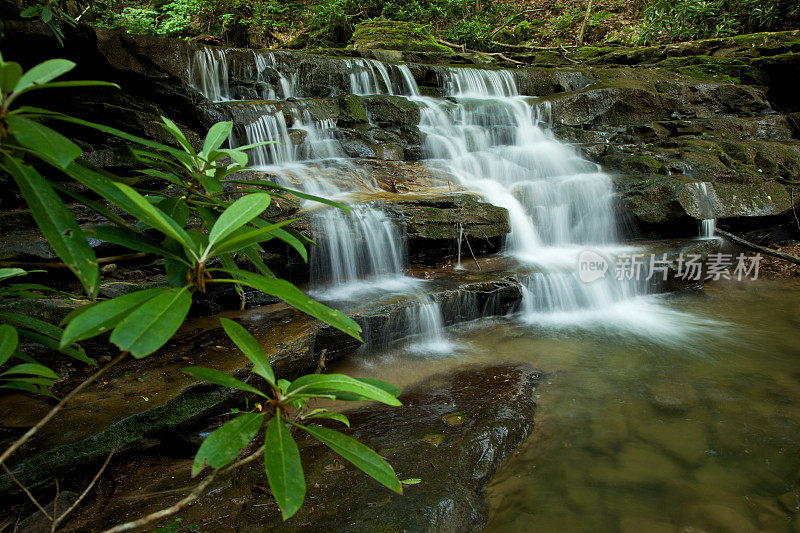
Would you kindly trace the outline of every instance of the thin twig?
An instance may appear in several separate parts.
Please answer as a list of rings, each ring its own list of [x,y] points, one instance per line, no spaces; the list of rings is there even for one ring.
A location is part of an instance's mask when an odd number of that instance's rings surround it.
[[[793,186],[790,190],[791,192],[792,208],[795,219],[798,226],[798,229],[800,229],[800,220],[798,217],[795,204],[794,195],[794,188]]]
[[[0,464],[4,464],[7,459],[21,446],[58,413],[66,404],[70,400],[82,390],[127,356],[129,352],[123,352],[80,384],[68,394],[41,419],[21,437],[11,444],[0,456]]]
[[[265,445],[262,445],[259,449],[243,459],[230,465],[224,469],[212,471],[207,478],[199,484],[184,498],[175,504],[165,509],[153,513],[137,520],[121,524],[106,530],[104,533],[119,533],[143,527],[153,522],[170,516],[182,510],[200,496],[216,477],[218,475],[225,475],[233,470],[245,465],[262,455],[265,449]]]
[[[60,516],[55,519],[53,523],[53,530],[75,509],[76,509],[81,502],[88,494],[100,478],[110,462],[111,459],[118,447],[118,442],[111,451],[100,469],[89,484],[74,503]],[[54,510],[54,517],[55,515],[55,508]]]
[[[6,473],[12,480],[15,483],[23,490],[28,497],[44,515],[48,520],[52,520],[51,516],[47,512],[30,492],[10,471],[5,464],[1,465]]]
[[[58,500],[60,496],[60,491],[59,482],[56,477],[55,482],[56,489],[55,496],[53,503],[53,507],[52,514],[54,518],[51,525],[51,533],[55,533],[56,523],[55,518],[57,515],[57,508]]]
[[[478,262],[469,242],[468,237],[466,233],[464,233],[464,239],[468,247],[474,261],[479,271],[482,271],[480,264]]]
[[[537,8],[533,9],[527,9],[518,13],[514,15],[508,19],[499,27],[490,34],[489,39],[493,39],[496,34],[498,33],[514,20],[518,17],[522,15],[534,12],[540,12],[545,10],[542,8]]]

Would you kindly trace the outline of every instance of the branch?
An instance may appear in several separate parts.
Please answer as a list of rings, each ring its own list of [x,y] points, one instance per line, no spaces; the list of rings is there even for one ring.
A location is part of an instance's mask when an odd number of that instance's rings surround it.
[[[52,529],[54,530],[81,502],[85,498],[104,472],[117,449],[118,442],[111,451],[100,469],[86,488],[76,501],[60,516],[53,521]],[[55,515],[55,509],[54,511],[54,517]]]
[[[580,27],[576,42],[577,46],[582,46],[586,26],[589,20],[592,7],[592,1],[594,0],[589,0],[585,16]]]
[[[490,34],[489,38],[490,40],[498,33],[514,20],[518,17],[525,14],[544,11],[544,8],[535,8],[533,9],[527,9],[520,12],[514,15],[508,19],[499,27]]]
[[[761,246],[734,235],[716,227],[715,232],[726,237],[732,241],[746,248],[768,255],[782,259],[797,265],[800,265],[800,258]]]
[[[23,490],[28,497],[36,506],[43,514],[48,520],[52,520],[51,516],[47,512],[30,492],[10,471],[5,464],[1,465],[7,474],[12,480],[15,483]]]
[[[58,413],[66,404],[70,400],[83,389],[102,375],[109,369],[118,363],[127,356],[129,352],[123,352],[80,384],[68,394],[41,419],[38,423],[28,430],[25,434],[10,445],[0,456],[0,464],[4,464],[7,459],[21,446]]]
[[[265,450],[265,445],[263,445],[250,455],[222,469],[212,471],[207,478],[199,484],[184,498],[172,506],[153,513],[137,520],[121,524],[104,531],[104,533],[119,533],[143,527],[153,522],[172,515],[180,511],[196,500],[218,475],[225,475],[233,470],[245,465],[262,455]]]

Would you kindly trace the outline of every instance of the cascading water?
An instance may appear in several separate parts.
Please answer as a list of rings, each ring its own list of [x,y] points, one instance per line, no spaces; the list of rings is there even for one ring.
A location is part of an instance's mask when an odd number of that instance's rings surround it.
[[[716,238],[715,234],[716,226],[716,217],[714,217],[714,210],[709,191],[709,184],[705,182],[696,182],[689,185],[696,191],[695,196],[701,212],[708,218],[701,219],[699,237],[701,239],[711,239]]]
[[[617,236],[612,200],[613,188],[611,179],[596,165],[581,158],[573,148],[555,140],[545,127],[550,118],[550,108],[519,95],[513,73],[506,71],[491,71],[454,67],[442,76],[442,85],[452,101],[420,97],[413,98],[421,107],[420,129],[425,138],[424,145],[430,166],[446,168],[464,186],[480,194],[490,202],[508,209],[512,231],[506,242],[506,252],[531,268],[533,273],[520,276],[526,287],[522,310],[524,319],[538,323],[558,316],[564,324],[582,320],[588,313],[613,308],[620,302],[630,302],[644,292],[640,281],[615,279],[612,265],[605,277],[585,284],[577,275],[579,253],[588,248],[604,252],[603,259],[610,263],[614,253],[624,252],[625,248],[615,244]]]

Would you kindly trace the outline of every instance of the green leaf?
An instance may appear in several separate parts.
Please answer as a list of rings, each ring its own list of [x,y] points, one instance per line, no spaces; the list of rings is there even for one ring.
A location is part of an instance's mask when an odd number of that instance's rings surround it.
[[[265,193],[258,193],[244,196],[233,203],[221,214],[211,229],[209,236],[209,246],[213,246],[217,242],[221,240],[234,231],[243,226],[262,213],[269,205],[271,199],[269,195]]]
[[[113,181],[101,173],[76,163],[72,163],[63,171],[116,206],[150,226],[164,233],[179,242],[190,250],[194,250],[194,243],[184,229],[177,225],[177,223],[147,201],[147,199],[129,186]]]
[[[233,377],[226,373],[214,369],[203,367],[193,367],[185,367],[182,372],[195,378],[219,385],[249,392],[265,397],[267,396],[258,389]]]
[[[299,198],[314,201],[335,207],[344,211],[350,214],[350,208],[346,205],[326,198],[313,195],[292,189],[287,188],[270,181],[260,181],[233,179],[227,179],[223,181],[228,183],[244,185],[282,191],[289,193]]]
[[[391,490],[402,495],[402,486],[391,466],[375,452],[360,442],[337,431],[319,426],[306,426],[295,424],[323,443],[371,477]]]
[[[371,378],[354,378],[365,383],[366,383],[381,389],[394,396],[399,396],[401,392],[401,389],[389,383],[379,379]],[[369,399],[354,393],[339,392],[335,395],[337,399],[343,401],[363,401]]]
[[[16,328],[8,324],[0,325],[0,366],[6,363],[15,351],[18,345],[18,334]]]
[[[16,159],[3,154],[2,165],[16,181],[30,209],[35,221],[53,249],[62,260],[75,274],[81,282],[87,293],[93,296],[99,287],[99,271],[95,255],[87,239],[67,208],[46,180],[32,167],[21,165]]]
[[[144,303],[127,316],[114,330],[110,338],[111,342],[115,344],[123,351],[129,351],[135,358],[140,358],[150,354],[165,344],[179,328],[188,313],[192,300],[191,293],[185,288],[180,289],[167,289],[157,296]]]
[[[1,374],[0,376],[19,374],[37,375],[42,377],[55,379],[58,377],[57,374],[47,367],[40,364],[25,363],[23,364],[15,365]]]
[[[45,5],[42,10],[42,13],[41,18],[44,23],[48,23],[52,21],[53,14],[52,10],[49,5]]]
[[[20,144],[32,150],[42,153],[51,158],[62,168],[66,166],[82,154],[81,148],[69,139],[52,129],[37,122],[18,116],[8,116],[7,120],[9,131]]]
[[[313,300],[296,287],[286,280],[265,277],[261,275],[241,270],[229,271],[237,280],[228,280],[238,282],[279,298],[288,304],[352,336],[361,341],[359,333],[361,329],[357,323],[345,314]],[[216,280],[221,283],[227,280]]]
[[[194,150],[188,140],[178,126],[174,122],[167,118],[162,116],[163,124],[160,125],[175,138],[185,151],[193,155],[195,154]]]
[[[35,5],[37,6],[32,6],[27,8],[20,12],[20,16],[24,18],[31,18],[40,14],[43,6]]]
[[[298,219],[291,219],[260,228],[249,231],[241,232],[237,232],[227,238],[217,243],[213,250],[215,254],[240,251],[252,245],[267,241],[275,237],[277,229],[296,221]]]
[[[96,362],[92,359],[86,356],[85,352],[81,347],[73,348],[72,347],[60,348],[59,341],[48,336],[22,329],[19,329],[18,332],[20,336],[39,343],[47,347],[51,348],[82,362],[95,366],[96,366]]]
[[[73,69],[76,65],[74,62],[63,59],[51,59],[33,67],[23,74],[13,91],[19,92],[35,85],[40,85],[50,81]]]
[[[233,128],[233,122],[226,121],[214,124],[209,130],[206,136],[203,147],[202,152],[207,157],[211,152],[220,148],[227,139]]]
[[[0,89],[3,93],[8,94],[12,92],[16,86],[22,74],[22,69],[19,63],[13,62],[8,62],[0,64]]]
[[[225,318],[219,318],[223,328],[227,334],[239,348],[254,364],[253,371],[264,378],[271,384],[275,384],[275,376],[270,364],[268,357],[257,341],[244,327],[232,320]]]
[[[197,452],[192,467],[192,477],[196,476],[207,465],[217,469],[225,466],[238,457],[241,452],[254,438],[263,422],[264,415],[259,413],[245,413],[229,421],[206,437]]]
[[[305,496],[306,488],[299,450],[286,424],[280,417],[280,410],[276,410],[275,416],[270,420],[265,435],[265,467],[270,488],[282,512],[283,520],[287,520],[299,510],[303,503]]]
[[[175,197],[170,197],[162,200],[156,204],[158,208],[175,221],[180,227],[184,227],[187,223],[189,218],[189,208],[185,201],[181,198]]]
[[[66,318],[70,320],[61,337],[60,347],[69,346],[75,342],[96,336],[111,330],[143,303],[169,290],[162,288],[156,288],[126,294],[107,301],[91,304],[85,312],[77,313],[71,317]]]
[[[303,418],[309,418],[330,419],[338,421],[344,424],[348,427],[350,427],[350,423],[348,418],[344,414],[333,412],[320,412],[316,413],[312,413]]]
[[[152,253],[172,258],[179,261],[185,261],[184,258],[163,247],[159,242],[131,229],[117,226],[95,226],[86,230],[86,234],[94,237],[102,241],[126,247],[133,250]]]
[[[419,478],[408,478],[410,479],[401,480],[402,485],[413,485],[421,483],[422,480]]]
[[[0,312],[0,321],[17,325],[19,327],[30,329],[45,335],[53,339],[60,339],[62,334],[62,330],[54,325],[31,316],[13,312],[6,312]]]
[[[217,151],[229,155],[233,161],[237,163],[243,167],[247,165],[248,161],[248,156],[245,152],[240,149],[221,149]]]
[[[294,380],[287,391],[288,395],[295,393],[313,394],[315,393],[336,395],[340,392],[357,394],[365,399],[374,400],[390,405],[398,406],[403,404],[393,395],[388,393],[382,389],[343,374],[309,374]]]
[[[24,269],[18,268],[0,268],[0,281],[13,277],[23,276],[28,273]]]

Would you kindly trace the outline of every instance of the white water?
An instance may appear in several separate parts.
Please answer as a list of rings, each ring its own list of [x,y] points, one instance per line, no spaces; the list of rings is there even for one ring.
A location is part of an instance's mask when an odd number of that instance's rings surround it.
[[[618,242],[613,206],[613,187],[611,179],[598,166],[583,159],[574,148],[556,140],[548,130],[551,114],[550,106],[519,95],[512,72],[454,68],[442,76],[442,85],[452,101],[420,97],[412,98],[422,106],[420,128],[425,136],[425,148],[430,166],[448,169],[462,185],[480,194],[491,203],[508,209],[512,231],[506,240],[505,252],[530,268],[531,274],[520,277],[525,287],[520,319],[531,324],[576,329],[601,322],[606,329],[621,329],[645,336],[660,326],[667,336],[680,330],[674,322],[685,318],[651,312],[659,306],[647,293],[646,282],[633,279],[616,279],[613,257],[628,250]],[[587,248],[610,258],[606,277],[587,283],[577,277],[578,255]]]
[[[647,285],[635,280],[616,280],[613,263],[605,277],[587,284],[576,278],[578,254],[588,248],[607,256],[626,250],[618,243],[612,200],[612,180],[596,165],[585,160],[573,147],[555,140],[548,127],[552,119],[550,106],[519,95],[513,72],[452,68],[440,77],[448,99],[423,98],[408,67],[363,59],[346,59],[344,65],[351,93],[403,95],[420,105],[420,125],[428,164],[454,175],[460,184],[509,211],[511,230],[504,250],[528,270],[521,277],[526,289],[520,317],[530,323],[586,324],[602,313],[604,324],[645,331],[654,315],[646,311],[657,303],[642,304]],[[357,301],[374,292],[418,292],[419,281],[403,275],[407,262],[403,230],[382,211],[364,204],[351,204],[351,214],[309,203],[303,207],[314,208],[314,236],[322,248],[311,248],[313,295],[325,299]],[[367,177],[342,179],[340,170],[347,167],[349,176],[358,174],[341,149],[339,132],[333,121],[315,121],[297,105],[290,116],[268,104],[262,104],[254,119],[244,125],[243,133],[230,139],[233,146],[262,141],[279,141],[251,151],[254,166],[277,174],[286,185],[348,203],[353,180],[362,188],[373,186]],[[230,77],[217,50],[202,49],[194,59],[195,84],[212,98],[229,99],[232,91],[223,83]],[[254,54],[255,76],[260,81],[277,78],[272,71],[282,72],[268,93],[283,97],[301,94],[299,76],[287,74],[273,54]],[[431,323],[430,330],[415,329],[414,335],[424,335],[431,330],[437,339],[445,340],[441,327],[432,322],[427,311],[431,304],[440,323],[442,314],[435,303],[424,301],[415,313],[414,323]]]
[[[706,182],[697,182],[690,184],[696,191],[696,196],[700,209],[705,216],[714,214],[713,204],[709,192],[709,184]],[[712,216],[700,220],[700,226],[699,239],[711,239],[716,238],[715,233],[717,218]]]

